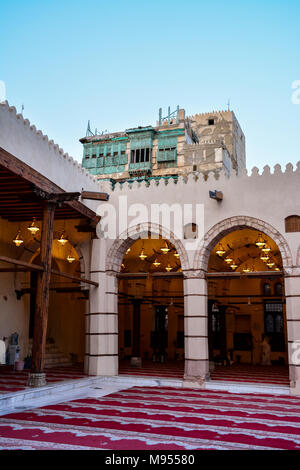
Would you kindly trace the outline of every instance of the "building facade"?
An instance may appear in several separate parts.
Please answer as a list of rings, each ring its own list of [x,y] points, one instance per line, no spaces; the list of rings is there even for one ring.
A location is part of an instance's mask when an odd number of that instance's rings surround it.
[[[249,174],[245,168],[244,139],[233,113],[225,120],[217,113],[193,116],[187,125],[183,112],[178,111],[178,122],[159,125],[127,130],[123,135],[90,136],[82,140],[85,154],[82,166],[73,160],[6,103],[0,105],[0,147],[56,183],[66,191],[86,190],[92,193],[108,193],[109,201],[80,199],[81,204],[102,217],[96,229],[78,229],[82,222],[70,218],[62,228],[57,220],[53,243],[60,238],[62,231],[68,232],[69,248],[74,248],[77,265],[70,264],[72,270],[94,284],[80,285],[76,293],[67,292],[68,286],[55,286],[56,301],[49,306],[49,317],[52,330],[48,332],[69,353],[77,353],[85,364],[85,371],[90,375],[118,376],[119,360],[127,357],[140,358],[142,362],[158,354],[161,360],[184,360],[183,386],[205,387],[216,358],[222,361],[229,356],[234,362],[260,364],[262,335],[267,336],[271,347],[269,363],[288,368],[291,393],[300,395],[300,369],[298,349],[300,334],[300,204],[299,196],[300,164],[295,168],[289,163],[284,170],[277,164],[273,171],[266,165],[261,175],[256,167]],[[15,291],[30,286],[29,273],[1,272],[1,336],[19,330],[24,351],[28,342],[30,311],[30,293],[24,294],[18,301]],[[8,219],[3,207],[1,215],[1,256],[27,261],[39,256],[38,246],[28,241],[21,249],[12,243],[13,235],[20,229],[24,231],[30,220],[23,217],[21,225],[17,217]],[[221,138],[230,166],[215,146],[213,167],[193,167],[205,164],[204,151],[208,152],[217,133]],[[175,215],[174,231],[164,219],[152,217],[153,207],[158,210],[164,202]],[[66,271],[67,248],[61,252],[53,245],[52,255],[60,270]],[[192,210],[186,220],[179,209],[185,206],[199,207],[200,218]],[[190,152],[192,146],[200,160],[196,162]],[[74,312],[69,295],[85,298],[74,299]],[[59,293],[59,287],[64,287],[66,291]],[[176,231],[181,225],[182,236]],[[167,166],[158,168],[159,162]],[[165,160],[160,161],[159,152]]]
[[[240,172],[245,168],[245,137],[235,116],[232,111],[222,111],[186,117],[185,110],[179,108],[173,113],[169,111],[166,118],[162,118],[162,113],[160,109],[159,120],[156,126],[139,127],[116,133],[97,135],[97,131],[93,134],[88,126],[86,138],[79,139],[84,148],[82,165],[93,175],[97,175],[99,179],[108,179],[112,182],[139,179],[164,178],[177,177],[197,170],[207,175],[209,171],[219,171],[223,169],[229,176],[231,169],[235,169]]]

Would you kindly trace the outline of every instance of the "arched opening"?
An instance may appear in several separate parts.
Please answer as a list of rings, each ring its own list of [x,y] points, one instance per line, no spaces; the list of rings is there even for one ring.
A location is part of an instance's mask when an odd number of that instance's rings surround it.
[[[49,308],[48,313],[45,367],[56,367],[64,365],[72,365],[76,364],[81,371],[84,360],[85,348],[85,317],[87,296],[88,292],[82,289],[80,285],[72,280],[52,273],[50,283]],[[54,239],[52,246],[52,269],[56,271],[66,273],[80,278],[80,255],[70,242],[63,245],[59,243],[58,239]],[[30,353],[34,328],[34,319],[36,303],[36,295],[37,273],[34,271],[28,274],[30,298],[29,339],[29,355]],[[36,264],[40,264],[40,255],[38,250],[32,257],[30,261]]]
[[[119,360],[119,369],[120,373],[139,375],[175,377],[182,378],[184,366],[184,311],[182,270],[180,256],[173,244],[163,237],[151,238],[139,239],[128,245],[121,264],[121,271],[118,276],[119,280],[118,301]]]
[[[288,385],[288,348],[283,269],[282,257],[278,246],[272,238],[266,234],[252,228],[241,228],[228,233],[215,244],[210,253],[207,276],[208,282],[208,340],[211,375],[212,379],[223,379],[250,382],[272,383],[280,385]]]

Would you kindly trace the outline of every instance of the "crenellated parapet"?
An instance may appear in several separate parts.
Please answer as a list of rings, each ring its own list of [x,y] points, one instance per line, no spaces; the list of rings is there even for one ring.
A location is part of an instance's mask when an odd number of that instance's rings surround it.
[[[47,177],[64,189],[70,191],[81,189],[97,191],[102,191],[105,187],[111,186],[107,183],[100,183],[96,176],[92,175],[77,161],[67,153],[56,143],[40,130],[21,114],[16,112],[18,111],[6,101],[0,103],[0,147],[11,153],[15,156]]]
[[[286,164],[284,171],[279,163],[275,165],[272,172],[270,166],[266,165],[261,172],[260,172],[258,167],[253,167],[249,174],[247,169],[243,169],[239,174],[234,170],[232,170],[229,175],[225,170],[217,171],[211,171],[207,173],[194,171],[186,174],[182,174],[175,177],[164,178],[164,177],[139,181],[118,183],[117,181],[115,184],[113,190],[125,192],[126,190],[142,188],[154,189],[156,188],[161,190],[166,186],[178,186],[190,184],[203,184],[209,186],[216,183],[227,182],[230,184],[244,180],[255,183],[257,180],[274,184],[278,184],[281,178],[284,185],[287,177],[291,177],[300,178],[300,160],[295,167],[290,163]]]

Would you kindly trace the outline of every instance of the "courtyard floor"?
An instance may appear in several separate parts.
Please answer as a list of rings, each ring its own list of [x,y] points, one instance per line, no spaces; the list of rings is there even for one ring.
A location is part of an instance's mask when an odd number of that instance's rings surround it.
[[[300,449],[300,398],[259,394],[236,394],[220,391],[201,390],[164,387],[149,387],[145,386],[123,389],[105,396],[85,398],[4,415],[0,419],[0,449],[37,449],[44,450],[73,449],[138,450],[184,450],[207,449],[233,450],[242,449]]]

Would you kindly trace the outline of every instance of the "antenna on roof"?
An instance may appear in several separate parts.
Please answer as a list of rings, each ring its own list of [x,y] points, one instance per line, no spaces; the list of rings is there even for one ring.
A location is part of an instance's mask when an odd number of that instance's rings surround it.
[[[22,104],[21,113],[23,115],[24,108],[24,104]]]
[[[229,99],[227,104],[228,108],[228,111],[230,111],[230,99]]]
[[[93,136],[94,136],[94,135],[91,130],[90,125],[90,120],[88,120],[88,124],[86,133],[86,137]]]

